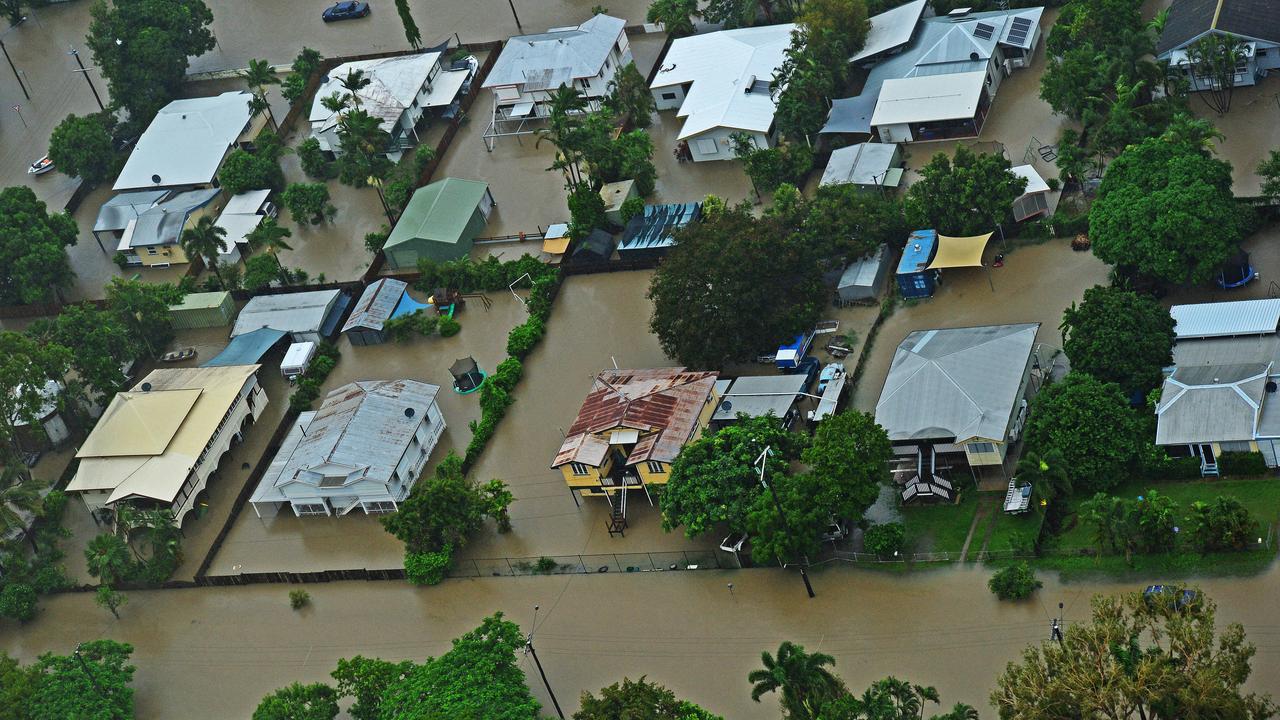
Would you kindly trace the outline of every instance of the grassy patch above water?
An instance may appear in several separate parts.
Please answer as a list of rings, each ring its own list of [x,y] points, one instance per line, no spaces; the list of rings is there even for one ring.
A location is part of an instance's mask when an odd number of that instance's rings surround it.
[[[908,553],[943,552],[959,553],[967,536],[978,506],[978,494],[970,489],[961,492],[960,504],[907,505],[901,509],[905,531],[904,551]]]
[[[1101,576],[1130,579],[1139,584],[1151,584],[1195,576],[1215,577],[1253,575],[1269,567],[1275,558],[1275,550],[1265,549],[1231,553],[1215,553],[1204,555],[1189,552],[1133,556],[1133,566],[1126,565],[1123,555],[1107,555],[1097,558],[1091,555],[1067,555],[1042,557],[1028,560],[1037,570],[1058,571],[1062,582],[1086,580]],[[1007,561],[989,563],[994,567],[1005,565]]]

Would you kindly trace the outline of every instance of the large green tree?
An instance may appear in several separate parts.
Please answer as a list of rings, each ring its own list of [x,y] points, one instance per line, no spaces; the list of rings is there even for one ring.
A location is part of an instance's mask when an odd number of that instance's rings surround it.
[[[656,271],[647,294],[654,304],[651,326],[667,355],[691,367],[716,368],[729,361],[743,361],[769,351],[810,328],[829,299],[821,281],[821,269],[817,249],[775,217],[755,218],[745,205],[712,214],[702,222],[689,225],[676,232],[677,243]]]
[[[340,709],[337,701],[338,695],[332,687],[323,683],[303,684],[295,682],[274,692],[263,699],[253,713],[252,720],[331,720],[338,715]]]
[[[881,245],[895,246],[903,243],[911,229],[904,217],[901,202],[893,197],[863,190],[852,184],[820,186],[814,199],[807,203],[801,232],[808,242],[821,249],[824,256],[853,260],[873,251]]]
[[[104,406],[114,394],[122,389],[127,379],[122,368],[143,353],[143,349],[138,339],[132,336],[128,328],[117,315],[88,304],[67,306],[51,321],[34,326],[31,331],[39,338],[56,343],[69,349],[71,366],[92,394],[90,400]]]
[[[580,709],[572,716],[574,720],[724,720],[691,702],[677,698],[673,692],[657,683],[648,681],[644,676],[634,682],[628,678],[601,689],[598,697],[587,691],[581,692]]]
[[[113,106],[126,109],[133,129],[140,133],[163,106],[180,95],[190,57],[197,57],[215,48],[215,39],[209,28],[213,18],[212,13],[202,0],[111,0],[96,0],[90,11],[92,19],[86,40],[93,53],[94,62],[107,80]]]
[[[1208,281],[1236,250],[1242,235],[1240,212],[1232,193],[1231,164],[1211,156],[1203,145],[1176,139],[1167,134],[1130,146],[1109,165],[1089,214],[1089,233],[1095,255],[1109,264],[1129,267],[1144,275],[1170,283],[1196,283]]]
[[[1200,594],[1192,603],[1179,602],[1183,594],[1177,591],[1150,598],[1137,594],[1093,597],[1091,620],[1067,625],[1062,642],[1044,642],[1025,650],[1021,660],[1008,663],[989,699],[1004,720],[1059,720],[1065,718],[1108,718],[1116,720],[1172,720],[1176,718],[1235,718],[1257,720],[1273,717],[1278,710],[1268,697],[1243,692],[1257,648],[1246,640],[1244,628],[1236,622],[1219,629],[1216,623],[1216,603]]]
[[[69,286],[74,276],[66,251],[67,247],[77,243],[78,230],[75,222],[68,213],[48,213],[45,203],[39,200],[29,187],[17,186],[0,190],[0,268],[0,304],[8,305],[45,302],[53,298],[58,291]]]
[[[281,201],[289,211],[294,221],[300,225],[308,223],[316,225],[332,219],[336,214],[336,207],[332,205],[328,188],[324,183],[295,183],[290,184],[279,197]]]
[[[651,23],[662,23],[669,36],[676,37],[692,34],[694,30],[693,17],[698,11],[698,0],[654,0],[647,9],[646,20]]]
[[[761,655],[762,668],[750,672],[747,679],[752,685],[751,698],[758,703],[765,694],[779,692],[784,719],[789,720],[822,720],[822,706],[847,693],[842,681],[829,670],[835,663],[833,656],[819,652],[809,653],[800,645],[784,640],[774,655],[765,650]]]
[[[29,720],[31,704],[37,688],[38,674],[33,666],[24,666],[5,652],[0,650],[0,720]]]
[[[608,94],[604,101],[604,106],[617,116],[626,118],[634,128],[646,128],[652,124],[652,113],[656,111],[656,102],[643,75],[639,72],[634,63],[628,63],[617,71],[608,86]]]
[[[833,29],[811,29],[801,25],[794,31],[783,61],[771,81],[771,91],[776,97],[775,121],[778,131],[790,141],[801,144],[809,143],[825,123],[829,111],[831,98],[842,88],[847,56],[844,45],[837,39],[839,32]]]
[[[111,134],[114,120],[105,113],[80,116],[70,114],[54,129],[49,141],[49,156],[58,170],[67,175],[79,178],[90,186],[94,186],[111,177],[117,172],[119,159]]]
[[[818,493],[810,497],[810,502],[820,506],[836,517],[856,522],[878,497],[880,485],[890,481],[889,462],[893,453],[886,431],[876,423],[873,414],[849,410],[828,417],[820,422],[809,445],[800,456],[817,483]]]
[[[1123,481],[1138,456],[1142,438],[1141,423],[1118,386],[1103,382],[1085,373],[1071,372],[1062,380],[1042,389],[1036,399],[1027,425],[1026,440],[1028,446],[1043,454],[1055,450],[1060,452],[1067,466],[1071,484],[1079,493],[1110,489]]]
[[[540,705],[531,695],[516,653],[525,647],[525,639],[518,625],[504,619],[501,612],[484,619],[479,627],[453,640],[453,648],[438,658],[430,658],[387,689],[382,699],[381,716],[382,720],[430,720],[483,718],[487,720],[539,720]]]
[[[381,716],[381,701],[387,688],[403,680],[416,665],[411,660],[394,663],[376,658],[366,658],[358,655],[349,659],[340,659],[335,670],[331,674],[337,684],[337,692],[340,697],[352,697],[356,701],[347,709],[353,720],[378,720]]]
[[[182,301],[185,293],[176,286],[169,284],[146,283],[141,281],[114,278],[106,289],[108,310],[129,330],[129,334],[139,343],[149,357],[158,357],[174,337],[169,307]]]
[[[43,394],[45,384],[50,380],[62,382],[71,361],[70,351],[59,344],[39,342],[28,335],[9,331],[0,331],[0,390],[0,442],[4,443],[3,465],[15,465],[25,472],[25,463],[21,460],[23,449],[19,429],[20,424],[38,428],[41,418],[40,411],[46,401]]]
[[[65,656],[50,654],[41,655],[34,667],[38,675],[37,688],[29,710],[30,720],[66,720],[71,717],[86,720],[112,720],[134,717],[133,689],[129,687],[136,667],[128,663],[133,650],[133,645],[103,639],[80,644],[73,655]]]
[[[1161,383],[1163,368],[1173,364],[1172,352],[1175,322],[1166,309],[1149,296],[1110,286],[1094,286],[1084,292],[1082,303],[1078,307],[1074,302],[1064,313],[1061,325],[1064,349],[1070,361],[1072,370],[1089,374],[1102,381],[1117,384],[1126,392],[1147,392]]]
[[[941,153],[936,154],[921,171],[922,178],[909,188],[906,200],[907,215],[915,224],[930,227],[945,235],[968,236],[992,232],[1011,216],[1013,201],[1023,194],[1027,181],[1011,172],[1011,162],[1002,155],[993,153],[976,153],[964,146],[958,146],[952,159]]]
[[[809,39],[838,43],[835,47],[819,52],[824,57],[850,57],[862,49],[870,29],[866,0],[805,0],[796,21],[807,30]]]

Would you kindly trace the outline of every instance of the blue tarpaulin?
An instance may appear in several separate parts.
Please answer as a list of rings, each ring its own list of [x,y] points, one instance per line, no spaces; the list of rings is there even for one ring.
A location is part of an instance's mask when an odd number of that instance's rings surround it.
[[[256,364],[286,333],[283,331],[270,328],[262,328],[234,337],[223,351],[203,364],[202,367],[211,367]]]
[[[411,298],[407,291],[401,297],[398,303],[392,313],[390,318],[395,318],[414,313],[419,310],[429,309],[431,305],[418,302]]]

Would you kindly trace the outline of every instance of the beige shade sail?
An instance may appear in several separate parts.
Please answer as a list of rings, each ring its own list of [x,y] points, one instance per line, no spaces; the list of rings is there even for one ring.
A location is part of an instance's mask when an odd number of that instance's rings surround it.
[[[929,264],[928,269],[937,269],[967,267],[978,267],[983,265],[982,258],[985,247],[994,233],[987,233],[982,235],[963,237],[950,237],[939,234],[937,238],[937,248],[933,261]]]

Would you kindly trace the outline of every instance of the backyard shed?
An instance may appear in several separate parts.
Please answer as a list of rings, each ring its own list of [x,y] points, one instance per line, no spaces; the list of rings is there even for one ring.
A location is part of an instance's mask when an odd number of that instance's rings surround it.
[[[388,266],[393,269],[415,269],[420,258],[442,262],[466,257],[470,252],[475,238],[482,232],[496,203],[486,183],[455,178],[445,178],[418,189],[413,195],[383,248]]]
[[[606,219],[616,225],[622,225],[621,208],[626,201],[639,196],[634,180],[624,180],[616,182],[607,183],[602,187],[599,193],[604,203]]]
[[[675,244],[674,233],[680,228],[699,219],[701,215],[701,203],[694,202],[657,205],[646,205],[643,212],[632,217],[628,222],[621,241],[618,246],[619,255],[624,259],[631,259],[661,257],[667,249]]]
[[[342,331],[353,345],[363,346],[385,343],[384,323],[396,315],[397,308],[405,294],[408,286],[405,282],[383,277],[366,287],[356,304]]]
[[[1031,164],[1012,167],[1011,171],[1017,176],[1027,180],[1027,184],[1022,195],[1013,202],[1013,213],[1014,219],[1020,222],[1031,219],[1039,215],[1050,215],[1049,201],[1050,187]]]
[[[873,300],[881,290],[888,265],[886,261],[887,247],[882,244],[874,251],[847,266],[840,278],[837,287],[837,300],[839,304]]]
[[[930,264],[937,246],[937,232],[931,229],[915,231],[909,236],[897,269],[897,282],[903,298],[920,298],[932,296],[936,287],[938,271],[930,268]]]
[[[606,231],[596,228],[575,247],[566,264],[570,265],[608,262],[613,254],[616,244],[614,237]]]
[[[182,302],[169,307],[170,320],[174,329],[185,329],[215,327],[223,327],[230,324],[235,315],[235,304],[230,292],[221,291],[217,292],[192,293],[185,296]]]
[[[232,338],[263,328],[269,328],[289,334],[293,342],[319,341],[325,336],[332,334],[349,300],[339,290],[326,290],[256,296],[251,299],[240,312],[231,333]]]

